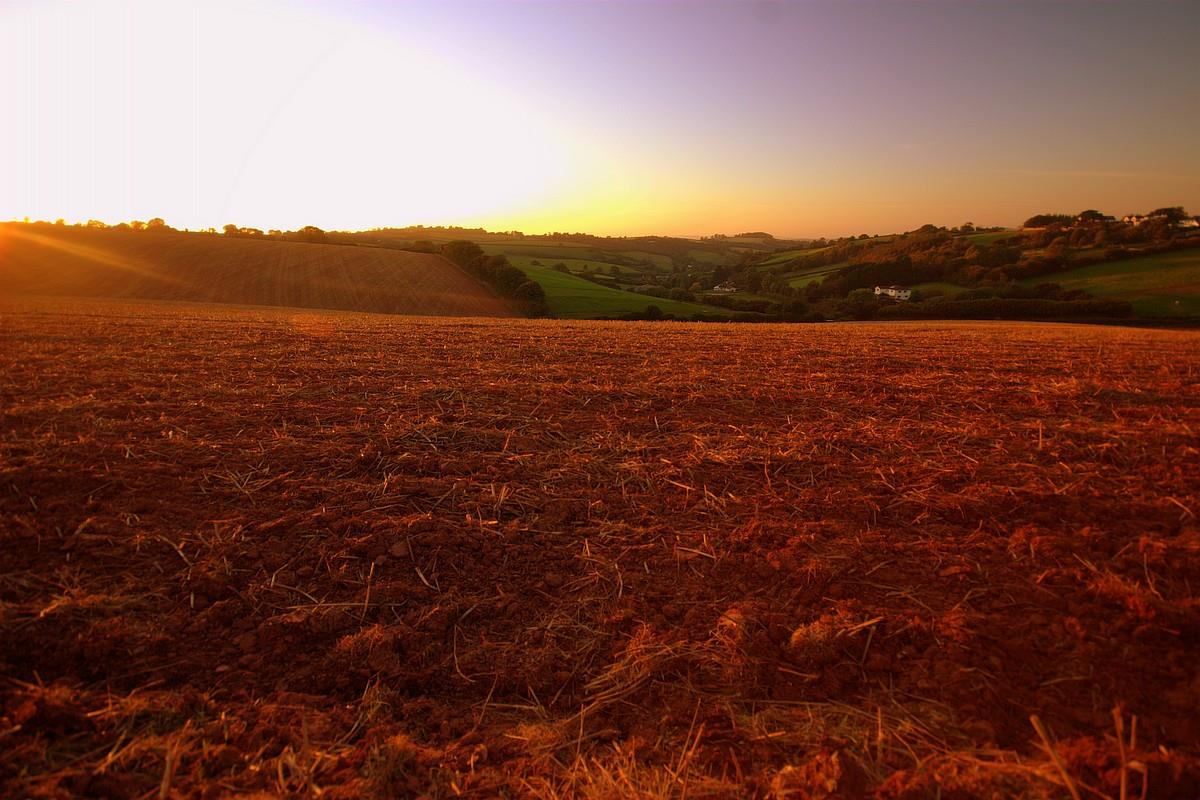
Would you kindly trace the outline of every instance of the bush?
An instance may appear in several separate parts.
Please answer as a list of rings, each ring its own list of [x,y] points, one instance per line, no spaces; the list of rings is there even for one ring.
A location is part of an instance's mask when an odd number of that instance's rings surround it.
[[[519,302],[527,315],[534,316],[548,315],[544,293],[540,285],[528,279],[524,272],[512,266],[504,255],[488,256],[476,243],[464,240],[455,240],[447,243],[441,247],[441,255],[490,286],[499,295]]]
[[[537,283],[533,281],[526,281],[515,289],[514,296],[518,299],[539,304],[545,304],[545,293],[542,287]]]

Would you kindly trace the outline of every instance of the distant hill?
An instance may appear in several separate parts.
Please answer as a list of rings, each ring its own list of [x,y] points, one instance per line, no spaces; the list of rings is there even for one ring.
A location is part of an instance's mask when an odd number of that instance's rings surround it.
[[[431,316],[515,316],[509,304],[473,277],[440,256],[371,247],[226,237],[221,235],[117,230],[16,223],[0,225],[0,293],[149,299],[330,309]]]

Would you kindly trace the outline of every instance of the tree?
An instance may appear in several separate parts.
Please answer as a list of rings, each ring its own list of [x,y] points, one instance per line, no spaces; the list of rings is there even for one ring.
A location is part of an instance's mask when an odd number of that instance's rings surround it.
[[[1093,209],[1089,209],[1079,213],[1077,219],[1081,221],[1094,222],[1101,222],[1104,220],[1104,216],[1100,211]]]
[[[1188,218],[1188,215],[1183,207],[1177,206],[1175,207],[1163,207],[1150,212],[1149,216],[1153,218],[1162,218],[1173,224],[1177,224]]]
[[[297,231],[297,237],[300,241],[312,243],[322,243],[327,241],[327,237],[326,232],[315,226],[309,225],[303,227]]]
[[[460,267],[469,269],[482,259],[484,254],[482,249],[474,242],[463,240],[455,240],[442,245],[440,254]]]
[[[544,290],[539,284],[533,281],[525,281],[516,288],[514,292],[514,298],[530,304],[537,310],[544,310],[546,297]]]
[[[880,302],[874,295],[872,289],[860,288],[850,292],[846,299],[839,304],[839,311],[845,316],[849,316],[859,320],[872,319],[880,306]]]
[[[1023,227],[1028,228],[1039,228],[1054,225],[1066,225],[1072,223],[1076,218],[1067,214],[1051,214],[1047,213],[1032,216],[1023,223]]]
[[[163,219],[159,217],[156,217],[149,220],[146,224],[146,230],[156,232],[161,232],[170,230]]]
[[[807,304],[803,299],[797,298],[792,298],[783,303],[781,310],[785,318],[792,319],[800,319],[806,316],[808,312],[808,308]]]
[[[222,230],[225,236],[234,237],[239,236],[240,230],[237,225],[231,223],[223,226]]]

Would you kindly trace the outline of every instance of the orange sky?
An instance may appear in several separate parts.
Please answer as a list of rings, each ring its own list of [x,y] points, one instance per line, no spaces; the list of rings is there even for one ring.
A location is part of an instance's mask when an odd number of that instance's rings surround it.
[[[0,218],[129,220],[161,216],[178,227],[219,227],[228,222],[268,229],[313,225],[345,229],[424,223],[617,234],[704,234],[765,229],[783,237],[909,230],[924,223],[1014,225],[1033,213],[1095,207],[1113,214],[1179,204],[1200,213],[1200,105],[1194,77],[1200,73],[1200,5],[1183,3],[616,3],[416,2],[412,3],[10,2],[0,5],[0,99]]]

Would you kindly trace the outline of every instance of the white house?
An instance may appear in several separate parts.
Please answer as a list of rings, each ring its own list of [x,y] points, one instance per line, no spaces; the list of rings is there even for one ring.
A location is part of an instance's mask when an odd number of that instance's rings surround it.
[[[899,301],[907,301],[911,299],[912,290],[908,288],[894,285],[885,287],[877,286],[874,289],[874,293],[877,297],[886,296]]]

